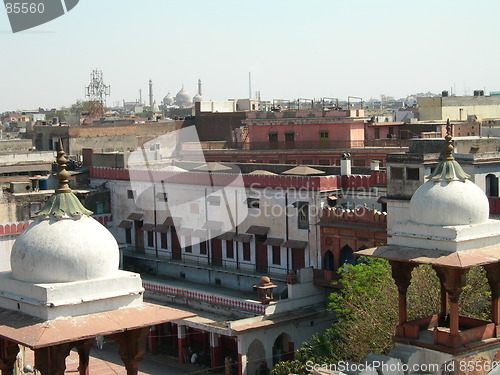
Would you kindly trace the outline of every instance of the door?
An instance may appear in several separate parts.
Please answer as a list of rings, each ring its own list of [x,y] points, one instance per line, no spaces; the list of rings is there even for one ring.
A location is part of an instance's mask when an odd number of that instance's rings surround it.
[[[136,251],[139,253],[145,253],[144,244],[144,231],[140,228],[142,228],[143,222],[142,221],[134,220],[135,236],[135,243]]]
[[[212,260],[211,258],[212,265],[218,266],[222,266],[222,245],[221,240],[216,238],[212,238],[211,241]]]
[[[256,241],[256,270],[257,272],[266,273],[268,272],[268,262],[267,245],[264,245],[262,242]]]
[[[292,269],[294,270],[298,270],[305,267],[304,249],[298,248],[292,248]]]
[[[182,259],[182,255],[181,248],[179,240],[175,227],[171,227],[172,247],[172,259],[176,260],[180,260]]]

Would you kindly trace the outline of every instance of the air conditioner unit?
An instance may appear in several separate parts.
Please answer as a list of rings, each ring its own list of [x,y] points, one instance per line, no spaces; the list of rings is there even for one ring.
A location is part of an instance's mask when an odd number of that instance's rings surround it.
[[[30,182],[11,182],[10,185],[10,191],[13,193],[25,193],[32,192],[32,183]]]

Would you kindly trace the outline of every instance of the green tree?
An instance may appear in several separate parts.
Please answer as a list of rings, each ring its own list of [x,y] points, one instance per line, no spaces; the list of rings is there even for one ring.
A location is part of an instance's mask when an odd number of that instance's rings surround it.
[[[330,308],[338,320],[325,333],[315,335],[301,346],[296,353],[296,361],[292,364],[280,364],[277,371],[297,368],[298,362],[303,364],[301,368],[304,372],[307,360],[317,363],[335,363],[344,360],[359,362],[368,352],[385,354],[393,347],[392,338],[397,321],[397,306],[398,296],[397,289],[391,276],[391,269],[387,260],[368,258],[354,266],[346,265],[339,270],[342,289],[330,295]],[[421,265],[412,271],[411,284],[407,292],[408,318],[415,319],[438,313],[440,307],[439,294],[439,280],[431,266]],[[460,314],[481,319],[490,319],[491,294],[484,269],[476,266],[467,273],[467,284],[463,291],[459,302]],[[273,372],[273,375],[281,375],[281,372]]]
[[[71,105],[69,109],[69,113],[80,116],[81,115],[90,113],[91,109],[91,103],[92,102],[88,101],[77,100],[77,102]]]

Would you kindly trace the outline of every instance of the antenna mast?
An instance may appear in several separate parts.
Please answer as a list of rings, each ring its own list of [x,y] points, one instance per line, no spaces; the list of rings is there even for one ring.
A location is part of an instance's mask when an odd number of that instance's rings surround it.
[[[86,97],[90,103],[90,118],[99,118],[103,116],[105,112],[105,97],[110,95],[110,86],[104,84],[103,79],[103,74],[101,70],[94,69],[91,73],[91,80],[89,85],[85,89]]]

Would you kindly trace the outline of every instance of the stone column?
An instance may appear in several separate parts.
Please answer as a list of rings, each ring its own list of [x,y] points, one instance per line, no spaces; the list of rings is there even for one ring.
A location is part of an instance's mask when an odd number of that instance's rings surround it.
[[[75,342],[57,345],[52,346],[35,350],[35,367],[41,375],[64,375],[66,367],[65,362],[66,358],[70,353],[71,348],[75,346]]]
[[[90,340],[86,340],[79,342],[76,346],[76,347],[79,357],[79,364],[78,368],[79,372],[79,375],[88,375],[90,374],[89,369],[90,350],[91,350],[93,343],[94,339],[88,339]]]
[[[19,351],[19,346],[15,343],[12,342],[5,339],[0,339],[0,356],[1,354],[0,363],[0,368],[2,375],[14,375],[14,367],[17,359],[17,355]]]
[[[459,346],[459,305],[458,307],[459,298],[463,288],[466,284],[466,269],[441,268],[441,270],[443,277],[441,282],[448,295],[449,306],[450,310],[450,317],[449,321],[450,335],[449,344],[451,347],[455,347]]]
[[[433,268],[437,275],[440,281],[440,312],[438,318],[438,323],[440,326],[444,326],[446,321],[446,317],[448,313],[449,304],[448,301],[448,296],[445,287],[444,288],[445,276],[443,270],[439,268],[433,267]]]
[[[177,326],[178,332],[178,359],[180,363],[185,363],[186,361],[187,360],[191,360],[184,357],[184,349],[187,345],[187,343],[186,326],[179,325]]]
[[[491,311],[491,319],[496,326],[500,325],[500,263],[495,263],[484,266],[491,291],[492,306]],[[499,329],[497,328],[496,336],[499,337],[500,335]]]
[[[217,369],[221,364],[219,360],[220,356],[219,338],[218,334],[211,332],[210,333],[210,346],[211,362],[211,366],[213,369]]]
[[[119,353],[127,371],[127,375],[137,375],[139,366],[146,349],[147,339],[150,327],[141,328],[123,332],[118,334],[112,335],[110,337],[119,343]]]
[[[391,268],[392,272],[392,276],[398,289],[398,325],[396,328],[396,336],[404,336],[404,324],[407,320],[407,300],[406,302],[407,290],[411,281],[411,273],[415,265],[409,263],[397,261],[390,261]]]

